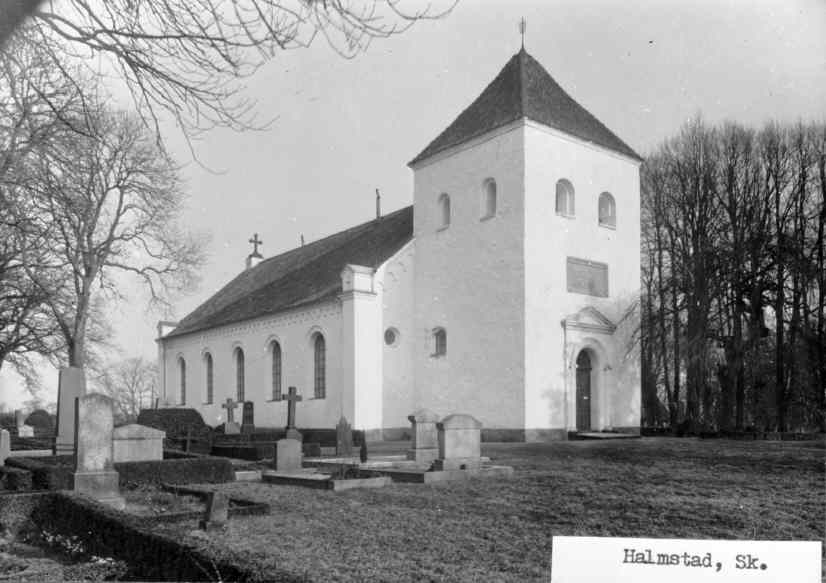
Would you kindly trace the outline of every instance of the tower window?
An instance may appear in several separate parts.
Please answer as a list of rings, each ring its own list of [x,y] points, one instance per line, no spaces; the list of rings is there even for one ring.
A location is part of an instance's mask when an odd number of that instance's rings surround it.
[[[440,228],[445,228],[449,226],[451,219],[451,211],[450,198],[448,194],[442,193],[439,198],[438,202],[440,217]]]
[[[616,227],[616,207],[614,198],[609,192],[603,192],[599,197],[598,205],[599,225],[610,227]]]
[[[556,185],[556,194],[555,205],[556,213],[563,216],[572,217],[575,215],[575,193],[571,182],[566,179],[560,179]]]
[[[446,355],[447,347],[447,339],[446,332],[444,328],[437,328],[433,330],[434,352],[432,356],[437,357],[441,357]]]
[[[484,219],[495,216],[497,208],[497,184],[493,178],[489,178],[484,181],[482,191],[482,214],[481,218]]]

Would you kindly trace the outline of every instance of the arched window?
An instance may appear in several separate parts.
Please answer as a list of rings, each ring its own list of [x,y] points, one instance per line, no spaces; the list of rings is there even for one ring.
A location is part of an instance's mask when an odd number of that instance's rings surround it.
[[[212,404],[214,396],[213,387],[213,360],[211,354],[207,352],[204,356],[204,360],[206,376],[206,404]]]
[[[489,218],[495,216],[497,208],[497,186],[495,180],[492,178],[488,178],[483,182],[482,197],[482,219]]]
[[[179,357],[178,361],[179,371],[180,398],[180,404],[185,406],[186,402],[186,363],[183,357]]]
[[[315,335],[314,346],[314,397],[318,399],[323,399],[326,395],[326,348],[324,336],[320,333]]]
[[[451,219],[451,213],[450,198],[448,194],[442,193],[439,198],[438,202],[440,214],[440,228],[445,228],[450,225]]]
[[[616,207],[614,198],[609,192],[603,192],[599,197],[598,205],[599,223],[600,225],[614,227],[616,226]]]
[[[575,215],[575,195],[573,186],[567,179],[560,179],[556,185],[556,191],[555,208],[557,214],[571,217]]]
[[[245,359],[243,349],[239,347],[235,349],[236,379],[237,401],[242,404],[245,400]]]
[[[441,328],[437,328],[433,330],[434,350],[433,356],[436,357],[445,356],[447,349],[447,340],[446,333],[445,329]]]
[[[281,400],[282,394],[282,353],[280,345],[277,341],[273,341],[271,346],[272,366],[272,400],[277,401]]]

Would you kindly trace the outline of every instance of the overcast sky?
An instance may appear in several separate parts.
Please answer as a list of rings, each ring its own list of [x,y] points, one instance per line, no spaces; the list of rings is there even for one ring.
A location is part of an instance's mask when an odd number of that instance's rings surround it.
[[[312,48],[280,54],[248,83],[249,95],[257,100],[261,116],[277,118],[269,131],[238,133],[216,129],[195,145],[197,154],[212,173],[191,162],[191,156],[174,127],[167,128],[167,140],[180,162],[190,162],[184,170],[190,196],[187,217],[190,228],[210,234],[209,257],[198,291],[175,302],[174,318],[181,318],[242,270],[254,231],[264,242],[262,253],[268,258],[298,245],[302,232],[308,242],[373,218],[375,187],[381,190],[384,213],[412,203],[412,172],[406,165],[480,93],[519,48],[518,19],[527,18],[526,48],[569,94],[642,155],[675,133],[686,119],[700,112],[708,122],[730,119],[758,127],[767,121],[826,120],[826,0],[589,1],[581,0],[519,2],[461,0],[452,13],[442,20],[419,23],[401,36],[374,42],[365,54],[344,61],[319,40]],[[131,292],[132,301],[113,308],[112,319],[123,355],[156,358],[155,323],[162,315],[145,311],[145,300],[139,292]],[[0,401],[13,408],[25,398],[8,375],[0,378]],[[56,373],[47,373],[48,399],[55,399]]]

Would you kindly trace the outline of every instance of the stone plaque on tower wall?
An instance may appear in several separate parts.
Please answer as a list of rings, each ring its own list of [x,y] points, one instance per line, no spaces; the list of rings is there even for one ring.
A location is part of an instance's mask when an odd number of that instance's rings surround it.
[[[567,257],[567,291],[599,297],[608,297],[609,293],[608,282],[608,264],[571,257]]]

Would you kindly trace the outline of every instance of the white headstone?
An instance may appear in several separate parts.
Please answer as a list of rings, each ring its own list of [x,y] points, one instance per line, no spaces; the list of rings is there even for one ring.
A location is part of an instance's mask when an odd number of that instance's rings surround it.
[[[92,393],[78,398],[76,402],[76,417],[77,421],[75,451],[74,490],[103,502],[121,509],[126,505],[119,493],[118,474],[114,469],[113,448],[113,431],[114,409],[112,399],[99,393]]]
[[[413,436],[412,437],[411,448],[407,453],[407,458],[423,464],[428,464],[434,461],[438,456],[438,439],[436,425],[438,421],[438,416],[433,412],[427,409],[419,409],[407,417],[411,423]]]
[[[163,460],[163,441],[166,435],[164,431],[138,424],[129,424],[113,429],[113,455],[115,463],[137,461]]]
[[[57,426],[57,433],[55,445],[55,455],[70,455],[74,452],[75,438],[75,400],[86,393],[84,370],[76,367],[65,367],[60,369],[59,376]]]
[[[447,417],[437,424],[439,457],[434,463],[434,468],[438,470],[465,469],[478,469],[481,465],[480,435],[482,424],[472,416],[463,414],[455,414]]]
[[[0,432],[0,465],[4,465],[6,459],[10,456],[11,450],[10,434],[8,430],[2,429]]]

